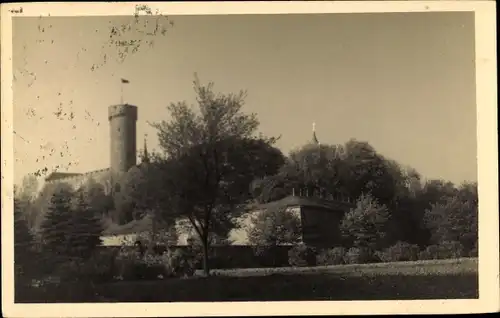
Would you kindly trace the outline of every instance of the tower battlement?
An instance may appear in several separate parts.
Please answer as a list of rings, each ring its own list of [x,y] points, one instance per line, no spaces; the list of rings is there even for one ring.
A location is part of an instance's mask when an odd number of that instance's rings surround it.
[[[114,118],[116,117],[125,116],[131,120],[137,121],[138,117],[138,111],[137,106],[135,106],[127,104],[122,104],[124,105],[115,105],[109,106],[108,111],[108,118],[110,121]]]

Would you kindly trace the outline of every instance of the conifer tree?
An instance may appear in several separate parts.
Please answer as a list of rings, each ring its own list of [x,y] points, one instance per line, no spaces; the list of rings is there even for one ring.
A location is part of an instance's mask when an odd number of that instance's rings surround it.
[[[68,242],[71,247],[71,251],[70,252],[72,256],[86,259],[90,257],[95,248],[101,244],[102,225],[101,220],[98,216],[98,212],[89,205],[88,205],[84,191],[78,191],[76,198],[76,203],[74,209],[73,216],[68,237]]]
[[[57,261],[61,258],[70,256],[71,246],[68,238],[72,229],[72,224],[73,212],[71,208],[71,202],[73,194],[70,188],[60,188],[51,197],[47,213],[41,225],[41,235],[44,252],[48,253],[53,261]]]
[[[14,200],[14,255],[15,275],[16,283],[20,279],[24,281],[24,278],[28,278],[33,274],[31,270],[32,268],[30,265],[33,261],[34,252],[33,247],[33,236],[29,229],[28,224],[25,218],[24,210],[25,206],[21,200],[16,198]]]

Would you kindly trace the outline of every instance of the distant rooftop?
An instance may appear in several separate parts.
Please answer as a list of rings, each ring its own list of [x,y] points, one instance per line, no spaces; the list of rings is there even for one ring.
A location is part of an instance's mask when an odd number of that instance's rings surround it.
[[[152,219],[147,216],[139,220],[134,220],[130,222],[123,225],[109,224],[105,225],[105,229],[102,234],[106,236],[119,235],[123,235],[134,234],[144,232],[152,229]]]
[[[45,181],[52,181],[66,178],[71,177],[80,176],[83,174],[81,173],[76,173],[58,172],[54,172],[45,178]]]
[[[279,208],[294,207],[305,206],[325,209],[332,210],[348,210],[351,208],[356,207],[354,203],[342,200],[323,199],[314,197],[307,197],[290,195],[282,199],[259,205],[258,208],[265,209]]]
[[[45,178],[45,181],[52,181],[59,180],[72,177],[81,176],[86,176],[91,175],[97,173],[101,173],[109,170],[109,168],[104,168],[106,169],[100,169],[91,171],[84,173],[80,173],[60,172],[54,172],[49,175]]]

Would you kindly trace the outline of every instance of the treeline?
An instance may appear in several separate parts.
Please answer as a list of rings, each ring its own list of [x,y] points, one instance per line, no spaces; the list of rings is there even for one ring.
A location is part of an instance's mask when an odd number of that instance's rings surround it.
[[[342,248],[351,254],[358,250],[359,259],[368,258],[408,245],[420,253],[452,245],[461,250],[453,255],[477,255],[477,184],[456,185],[435,179],[424,181],[414,169],[406,168],[376,152],[368,143],[351,140],[343,145],[319,145],[313,142],[285,157],[275,146],[276,138],[262,136],[258,131],[259,123],[255,114],[247,114],[242,111],[245,94],[214,94],[212,83],[203,87],[196,79],[194,85],[198,109],[183,102],[171,104],[167,107],[169,121],[161,121],[151,125],[157,130],[161,152],[143,155],[143,164],[133,168],[114,186],[114,195],[105,194],[103,186],[94,182],[77,191],[78,204],[72,204],[76,194],[65,192],[64,185],[48,185],[37,195],[30,195],[26,185],[19,190],[18,219],[26,221],[19,229],[34,228],[34,241],[39,248],[57,251],[58,255],[75,256],[68,254],[76,243],[83,251],[77,255],[90,259],[96,256],[90,251],[100,243],[94,238],[78,237],[77,233],[97,233],[103,229],[96,225],[96,230],[82,230],[79,221],[87,227],[98,217],[121,224],[146,217],[151,218],[153,226],[151,240],[153,245],[159,240],[172,240],[172,228],[176,223],[195,234],[195,245],[206,275],[210,272],[210,245],[228,243],[229,232],[238,226],[238,218],[253,210],[257,204],[272,201],[291,194],[294,188],[321,195],[334,193],[358,203],[356,207],[346,215],[342,223],[343,242],[337,249]],[[262,254],[283,243],[299,243],[300,222],[290,218],[286,211],[268,211],[256,217],[256,226],[248,229],[250,241],[263,247]],[[142,262],[168,263],[171,268],[186,268],[193,257],[180,252],[162,261],[141,253]],[[309,253],[308,247],[299,245],[292,253],[300,255]],[[156,236],[159,231],[171,233],[160,238]],[[335,253],[331,251],[316,251],[315,253]]]
[[[253,195],[260,202],[269,202],[291,194],[294,189],[306,189],[306,193],[340,193],[340,197],[351,198],[350,202],[356,202],[356,207],[346,214],[342,220],[340,229],[343,239],[334,253],[344,254],[348,251],[360,254],[359,259],[354,262],[364,262],[380,260],[415,260],[419,258],[443,258],[477,256],[478,224],[478,196],[476,183],[464,183],[458,186],[442,180],[423,180],[415,169],[404,167],[378,153],[368,143],[351,140],[343,145],[324,145],[310,144],[292,153],[277,174],[253,182]],[[250,241],[257,245],[272,245],[288,243],[298,243],[300,239],[300,222],[295,215],[282,211],[268,211],[253,218],[254,225],[248,230]],[[401,257],[394,255],[390,257],[380,253],[395,254],[398,249]],[[337,230],[332,223],[332,232]]]

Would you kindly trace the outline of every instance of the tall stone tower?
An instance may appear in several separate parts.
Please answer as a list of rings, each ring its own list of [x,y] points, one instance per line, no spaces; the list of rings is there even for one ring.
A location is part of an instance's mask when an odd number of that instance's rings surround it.
[[[108,117],[110,124],[110,169],[113,176],[117,176],[128,171],[131,167],[136,165],[136,123],[138,116],[137,107],[129,104],[111,105],[108,110]]]

